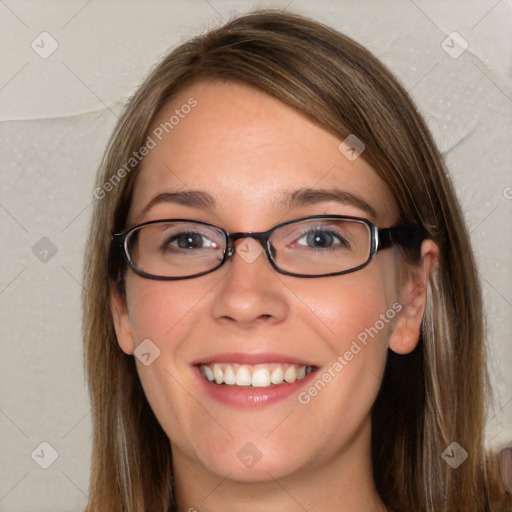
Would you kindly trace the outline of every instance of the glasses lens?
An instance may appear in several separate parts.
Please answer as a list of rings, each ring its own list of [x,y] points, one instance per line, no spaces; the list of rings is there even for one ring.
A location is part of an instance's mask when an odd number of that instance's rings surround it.
[[[302,221],[285,225],[273,232],[270,241],[275,251],[274,261],[281,270],[293,273],[307,275],[320,275],[346,271],[354,269],[366,263],[370,257],[371,247],[371,227],[363,221],[329,218],[321,218]]]
[[[193,275],[213,269],[222,261],[226,242],[224,233],[220,229],[199,223],[189,222],[160,222],[144,225],[131,232],[125,242],[128,255],[130,260],[135,267],[146,274],[162,277],[184,277]]]

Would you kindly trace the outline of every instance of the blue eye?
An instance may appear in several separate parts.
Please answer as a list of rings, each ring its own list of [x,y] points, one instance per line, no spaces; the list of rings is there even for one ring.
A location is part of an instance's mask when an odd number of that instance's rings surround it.
[[[312,229],[306,232],[298,241],[298,245],[306,245],[311,248],[318,249],[327,249],[332,248],[333,245],[337,246],[341,246],[345,248],[349,248],[349,243],[341,234],[331,230],[321,229]],[[305,244],[301,242],[305,240]]]

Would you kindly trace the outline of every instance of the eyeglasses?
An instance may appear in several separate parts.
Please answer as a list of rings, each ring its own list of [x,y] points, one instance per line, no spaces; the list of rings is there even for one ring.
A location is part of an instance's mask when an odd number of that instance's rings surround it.
[[[113,235],[111,245],[112,249],[121,251],[126,262],[137,274],[145,278],[161,280],[176,280],[197,277],[210,273],[222,266],[235,253],[234,242],[239,239],[251,238],[260,243],[270,263],[276,271],[287,275],[307,278],[340,275],[356,271],[368,265],[378,251],[396,244],[407,246],[418,246],[425,237],[424,229],[402,225],[379,229],[373,222],[363,218],[334,215],[315,215],[281,223],[264,232],[248,232],[230,233],[212,224],[188,219],[170,219],[150,221],[131,227],[122,233]]]

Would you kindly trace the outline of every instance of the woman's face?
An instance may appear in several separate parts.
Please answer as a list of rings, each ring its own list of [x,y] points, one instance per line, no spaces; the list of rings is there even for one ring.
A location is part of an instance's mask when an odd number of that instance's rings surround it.
[[[397,253],[391,249],[380,251],[368,266],[354,273],[320,278],[301,278],[276,273],[255,240],[237,240],[237,251],[224,266],[205,276],[175,281],[157,281],[126,272],[126,303],[114,294],[112,302],[120,348],[131,355],[141,342],[136,363],[144,391],[173,448],[173,464],[240,481],[261,481],[351,462],[354,473],[361,470],[356,462],[369,459],[370,411],[379,389],[391,333],[396,327],[401,308],[397,274]],[[160,111],[149,133],[156,144],[145,158],[137,177],[128,222],[129,226],[152,220],[179,218],[194,219],[217,225],[231,232],[264,231],[282,222],[315,214],[347,215],[368,218],[383,228],[397,223],[397,209],[386,186],[363,158],[349,159],[339,148],[341,140],[274,98],[245,85],[215,81],[190,86]],[[231,376],[243,366],[241,379],[259,371],[264,383],[268,372],[279,383],[281,371],[293,380],[292,364],[300,379],[262,387],[211,382],[202,374],[222,370]],[[212,202],[183,203],[162,193],[199,191],[212,197]],[[283,198],[304,189],[312,191],[305,202],[291,206]],[[321,193],[343,191],[342,201]],[[314,367],[304,378],[304,367]]]

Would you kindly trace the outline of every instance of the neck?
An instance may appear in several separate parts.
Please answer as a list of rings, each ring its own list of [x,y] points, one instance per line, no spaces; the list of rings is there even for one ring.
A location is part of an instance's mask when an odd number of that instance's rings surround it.
[[[276,479],[268,472],[269,480],[254,482],[243,482],[235,480],[231,472],[224,476],[213,473],[193,460],[173,445],[173,466],[175,477],[175,491],[179,512],[233,512],[243,510],[247,512],[266,512],[270,510],[278,510],[282,512],[303,512],[307,510],[318,510],[342,512],[386,512],[386,508],[377,494],[373,480],[370,447],[370,424],[368,428],[364,428],[341,453],[332,453],[330,457],[318,458],[307,469],[302,468],[282,478]]]

